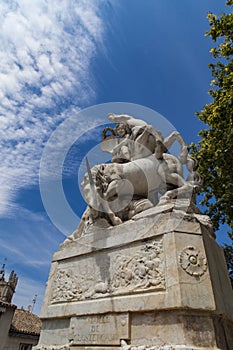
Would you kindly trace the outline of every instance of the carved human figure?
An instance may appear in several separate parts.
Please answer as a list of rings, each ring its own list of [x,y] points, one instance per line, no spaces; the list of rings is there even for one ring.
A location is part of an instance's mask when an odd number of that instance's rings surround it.
[[[130,149],[131,143],[129,142],[131,135],[131,130],[125,124],[121,123],[115,127],[115,129],[116,135],[120,137],[117,140],[117,145],[113,148],[112,153],[112,162],[120,163],[130,161],[132,157],[132,150]]]
[[[113,122],[119,123],[115,129],[117,134],[120,138],[117,145],[113,149],[112,153],[113,157],[112,162],[122,162],[121,157],[120,159],[119,154],[123,154],[123,161],[130,161],[146,157],[153,153],[156,147],[157,140],[158,141],[162,142],[162,134],[151,126],[142,120],[133,118],[133,117],[126,115],[121,115],[109,114],[108,119]]]
[[[171,133],[168,137],[164,138],[161,132],[153,127],[152,125],[148,125],[145,121],[133,117],[126,114],[119,114],[121,115],[113,114],[109,114],[108,117],[110,121],[115,123],[119,123],[128,127],[131,132],[131,137],[126,138],[134,141],[135,145],[141,145],[145,146],[136,148],[131,160],[142,158],[152,153],[155,153],[155,155],[158,159],[162,158],[162,154],[167,152],[167,151],[176,140],[180,143],[181,148],[181,152],[179,156],[180,161],[184,164],[187,160],[188,150],[187,145],[182,137],[179,133],[175,131]],[[121,143],[116,147],[119,148]],[[122,145],[126,143],[123,141]],[[148,154],[145,154],[146,150]],[[120,128],[123,129],[123,127]]]

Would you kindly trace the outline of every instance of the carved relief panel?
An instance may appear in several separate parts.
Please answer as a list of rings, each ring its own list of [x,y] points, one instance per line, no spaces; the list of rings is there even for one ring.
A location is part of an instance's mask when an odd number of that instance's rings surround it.
[[[165,289],[164,256],[162,246],[162,239],[155,239],[144,242],[135,244],[125,248],[111,250],[107,250],[103,252],[98,252],[61,262],[59,264],[52,282],[53,286],[51,296],[51,303],[55,303],[84,300],[89,299],[115,295],[120,295],[147,290],[158,290]]]

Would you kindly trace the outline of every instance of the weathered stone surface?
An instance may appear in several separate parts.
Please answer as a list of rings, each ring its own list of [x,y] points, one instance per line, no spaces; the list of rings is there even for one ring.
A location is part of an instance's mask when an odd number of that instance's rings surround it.
[[[89,207],[84,213],[80,227],[72,237],[82,236],[86,234],[90,226],[97,222],[102,227],[115,226],[129,220],[138,214],[158,204],[167,204],[173,199],[181,198],[189,202],[188,206],[190,210],[195,197],[194,193],[199,187],[201,183],[200,176],[196,171],[197,163],[188,153],[188,147],[179,132],[173,132],[165,138],[161,132],[144,121],[125,114],[118,115],[110,114],[109,118],[111,122],[116,123],[115,128],[109,127],[103,130],[101,146],[102,150],[111,154],[113,163],[95,165],[92,169],[86,159],[87,172],[81,185],[84,197]],[[175,141],[179,142],[181,149],[180,153],[177,157],[167,152]],[[183,174],[183,165],[185,165],[188,175],[186,179]],[[69,243],[70,237],[65,243]],[[110,131],[112,135],[106,134]]]
[[[92,227],[89,232],[55,254],[51,269],[42,310],[43,326],[38,350],[52,350],[52,344],[56,350],[75,350],[119,349],[123,350],[160,349],[226,349],[232,348],[233,302],[232,290],[229,283],[221,249],[217,245],[206,220],[201,220],[192,214],[183,214],[176,211],[167,211],[167,206],[164,212],[157,212],[148,216],[129,221],[119,226],[96,230]],[[102,317],[109,317],[110,322],[103,325],[102,321],[90,323],[86,320],[96,320]],[[125,326],[121,326],[121,321],[121,317],[126,317]]]
[[[73,317],[71,318],[69,334],[69,339],[72,345],[107,345],[111,346],[116,345],[120,346],[121,339],[129,339],[129,314],[105,314],[103,315],[99,315],[79,317]]]
[[[121,295],[142,291],[157,290],[165,289],[164,256],[162,246],[162,240],[157,238],[143,243],[139,243],[113,251],[94,253],[88,256],[84,260],[82,257],[69,260],[68,259],[58,265],[53,280],[53,285],[51,293],[51,304],[56,303],[101,298],[108,296]]]
[[[105,228],[104,229],[95,225],[90,226],[85,235],[75,240],[71,240],[64,245],[61,246],[61,250],[54,254],[53,261],[56,261],[91,252],[112,247],[121,246],[134,241],[138,241],[142,239],[165,234],[166,233],[174,231],[196,234],[201,234],[202,232],[199,217],[197,219],[196,214],[188,214],[182,211],[178,210],[173,211],[173,204],[171,203],[167,206],[157,207],[143,211],[144,215],[140,215],[136,220],[133,219],[118,226]]]
[[[228,270],[227,269],[223,250],[216,242],[213,237],[208,234],[208,230],[204,226],[203,238],[206,251],[206,255],[208,260],[209,269],[211,274],[211,280],[216,307],[219,313],[225,314],[228,318],[233,319],[233,298],[232,293],[233,295],[231,284],[227,273],[223,272]]]
[[[87,173],[82,184],[82,188],[88,207],[84,213],[79,227],[61,246],[61,250],[54,255],[41,314],[43,325],[39,343],[35,350],[147,350],[215,349],[228,350],[233,348],[233,293],[230,285],[223,253],[214,240],[214,235],[212,225],[208,217],[201,215],[195,204],[195,191],[200,184],[200,178],[196,171],[197,165],[194,159],[188,155],[187,146],[181,136],[176,131],[164,139],[163,134],[142,120],[126,115],[112,115],[108,118],[117,125],[104,130],[101,145],[103,151],[111,152],[113,164],[100,164],[91,168],[87,160]],[[166,151],[176,139],[181,144],[181,152],[177,158]],[[182,175],[185,166],[188,174],[187,179]],[[112,135],[106,136],[110,130]]]
[[[177,216],[172,217],[172,213],[164,213],[161,219],[143,218],[138,221],[138,225],[131,221],[122,225],[123,232],[117,227],[113,227],[107,231],[101,230],[96,234],[91,233],[78,239],[73,246],[68,247],[55,254],[47,289],[46,294],[46,306],[42,311],[42,317],[67,316],[74,312],[81,315],[114,311],[112,307],[112,297],[114,297],[114,304],[119,312],[143,310],[146,302],[148,311],[157,308],[184,307],[188,306],[214,309],[214,301],[206,261],[206,257],[201,234],[201,226],[196,220],[190,221],[179,219],[178,228],[182,231],[172,232],[169,221],[177,223]],[[188,247],[192,247],[197,255],[197,265],[188,261],[194,257],[183,258]],[[192,291],[188,292],[190,282],[193,286]],[[190,245],[190,235],[192,231],[192,245]],[[181,291],[180,287],[181,281],[184,284]],[[203,298],[195,298],[195,293]],[[99,299],[98,303],[92,303],[95,299]],[[183,232],[186,226],[188,234]],[[199,266],[201,260],[203,265]],[[164,220],[168,225],[164,225]]]
[[[170,344],[174,346],[177,346],[181,344],[185,344],[185,346],[190,346],[206,348],[213,348],[217,347],[214,334],[214,326],[211,317],[198,314],[192,314],[192,312],[178,311],[177,312],[171,311],[166,311],[162,312],[156,311],[158,312],[148,313],[133,316],[131,329],[132,331],[131,336],[135,345],[139,347],[144,345],[151,346],[161,346],[164,344]]]

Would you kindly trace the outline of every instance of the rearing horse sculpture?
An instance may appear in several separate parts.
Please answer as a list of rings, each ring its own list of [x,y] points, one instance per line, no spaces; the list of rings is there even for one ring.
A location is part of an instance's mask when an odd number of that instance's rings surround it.
[[[91,169],[87,161],[88,172],[84,177],[82,185],[82,189],[85,200],[89,206],[91,215],[96,218],[104,215],[109,220],[112,225],[119,225],[122,221],[122,208],[127,214],[127,219],[129,219],[135,214],[156,204],[152,199],[154,194],[162,194],[160,201],[166,201],[170,199],[175,198],[180,194],[192,191],[200,186],[201,181],[196,169],[197,164],[193,158],[188,155],[187,146],[181,136],[176,132],[172,133],[169,137],[164,139],[161,133],[145,123],[145,122],[126,115],[110,115],[109,120],[114,121],[127,122],[127,127],[134,128],[132,138],[127,135],[123,135],[110,152],[114,155],[125,147],[123,157],[127,159],[121,159],[116,156],[115,161],[111,164],[104,164],[96,165]],[[177,139],[181,145],[181,152],[178,158],[165,152],[169,146]],[[183,179],[183,165],[185,163],[189,172],[188,180]],[[130,205],[136,201],[136,206]]]

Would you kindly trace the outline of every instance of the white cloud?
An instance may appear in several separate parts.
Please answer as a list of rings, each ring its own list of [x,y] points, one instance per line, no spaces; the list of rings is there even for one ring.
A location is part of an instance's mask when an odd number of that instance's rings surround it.
[[[37,181],[39,162],[44,144],[59,123],[72,113],[77,112],[81,106],[94,96],[94,91],[91,86],[90,69],[91,58],[95,55],[97,45],[102,44],[103,26],[99,11],[103,1],[85,0],[52,0],[48,2],[44,0],[10,0],[6,2],[0,2],[0,143],[0,169],[1,173],[0,186],[0,215],[7,215],[12,207],[12,202],[17,191],[20,187],[32,184]]]

